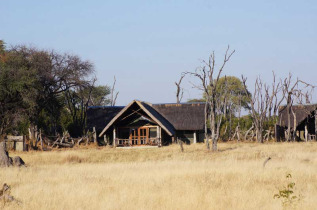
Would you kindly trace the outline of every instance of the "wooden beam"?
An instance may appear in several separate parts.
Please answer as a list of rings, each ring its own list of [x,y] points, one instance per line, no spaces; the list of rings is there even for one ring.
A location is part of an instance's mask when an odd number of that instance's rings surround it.
[[[139,110],[141,110],[141,108],[137,110],[136,111],[132,110],[133,112],[130,114],[121,119],[120,121],[122,121],[127,118],[131,116],[136,113],[140,115],[142,114],[138,113]]]

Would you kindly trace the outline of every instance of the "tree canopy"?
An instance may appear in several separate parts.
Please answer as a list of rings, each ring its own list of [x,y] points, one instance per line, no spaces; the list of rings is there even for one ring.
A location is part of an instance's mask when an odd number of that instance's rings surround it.
[[[107,86],[95,86],[94,67],[92,63],[81,59],[78,55],[65,54],[61,54],[54,51],[42,50],[25,46],[16,46],[6,49],[4,42],[0,40],[0,134],[11,132],[25,133],[28,125],[35,126],[42,129],[49,134],[55,134],[73,128],[72,133],[74,136],[82,135],[85,129],[87,107],[91,105],[107,105],[109,102],[108,96],[111,89]]]

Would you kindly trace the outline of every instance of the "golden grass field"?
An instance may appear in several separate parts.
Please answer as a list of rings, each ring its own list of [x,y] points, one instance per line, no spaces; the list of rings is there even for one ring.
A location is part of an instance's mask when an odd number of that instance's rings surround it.
[[[317,209],[317,142],[311,143],[269,143],[265,144],[251,143],[219,143],[219,152],[214,153],[206,151],[204,144],[185,146],[185,151],[181,153],[178,144],[162,148],[126,149],[103,147],[95,147],[45,152],[11,152],[10,156],[19,155],[27,164],[28,168],[0,168],[0,184],[6,183],[11,186],[11,195],[22,202],[21,204],[0,202],[0,208],[11,209],[119,209],[231,209],[283,209],[280,199],[272,198],[276,193],[290,182],[285,177],[289,172],[292,176],[292,181],[296,183],[294,194],[303,197],[292,206],[297,209]],[[268,156],[272,158],[263,169],[263,163]]]

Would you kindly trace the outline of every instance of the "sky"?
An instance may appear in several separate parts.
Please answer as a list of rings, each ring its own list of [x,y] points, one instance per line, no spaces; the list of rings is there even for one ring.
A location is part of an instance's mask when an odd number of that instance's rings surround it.
[[[251,91],[256,77],[260,76],[267,83],[272,83],[272,70],[282,79],[292,72],[294,79],[298,77],[307,82],[317,86],[317,1],[313,0],[294,1],[290,0],[265,0],[261,1],[247,0],[234,1],[224,0],[219,1],[197,0],[175,0],[147,1],[135,0],[131,1],[81,0],[40,0],[36,1],[0,0],[0,38],[6,42],[7,46],[19,44],[24,44],[42,49],[53,49],[61,53],[71,53],[79,56],[84,60],[89,60],[94,64],[96,77],[99,85],[112,85],[115,76],[117,81],[116,88],[119,92],[117,105],[126,105],[134,99],[155,103],[172,103],[176,102],[175,94],[176,90],[175,81],[179,80],[182,72],[193,71],[202,65],[200,60],[207,59],[211,52],[215,50],[217,68],[220,66],[227,46],[236,51],[223,71],[223,75],[231,75],[239,77],[243,74],[248,78],[247,83]],[[199,83],[194,77],[186,77],[182,83],[184,90],[184,102],[189,99],[201,97],[201,92],[192,86]]]

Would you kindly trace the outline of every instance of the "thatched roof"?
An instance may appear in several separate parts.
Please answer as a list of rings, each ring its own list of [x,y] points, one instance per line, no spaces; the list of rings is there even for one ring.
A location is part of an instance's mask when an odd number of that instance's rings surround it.
[[[166,119],[173,125],[176,130],[203,130],[204,128],[204,121],[205,117],[204,115],[205,103],[185,103],[181,104],[153,104],[152,107]]]
[[[88,107],[87,112],[87,126],[90,131],[93,127],[97,127],[96,128],[97,133],[100,133],[109,122],[125,107],[123,106],[91,106],[93,107]]]
[[[149,120],[154,122],[164,129],[168,135],[172,136],[175,132],[173,127],[170,123],[148,104],[147,103],[134,100],[128,105],[124,108],[108,123],[107,123],[105,127],[99,135],[99,137],[103,136],[106,131],[115,123],[119,125],[123,125],[127,124],[127,123],[137,119],[141,116],[145,117]]]
[[[194,103],[172,104],[152,104],[140,101],[133,100],[130,104],[125,107],[113,107],[109,106],[103,107],[90,107],[87,112],[87,123],[89,128],[96,127],[97,132],[102,136],[114,123],[118,126],[123,126],[128,124],[136,120],[141,116],[146,118],[151,122],[159,125],[170,135],[174,135],[176,130],[204,130],[204,113],[205,103]]]
[[[312,104],[314,105],[300,105],[292,106],[292,110],[295,112],[296,118],[296,127],[302,123],[303,121],[307,119],[307,117],[310,117],[316,109],[317,108],[317,104]],[[286,106],[280,106],[279,109],[279,118],[280,126],[287,127],[288,125],[288,115]],[[291,110],[290,116],[291,128],[295,127],[294,126],[294,117],[292,112]]]

